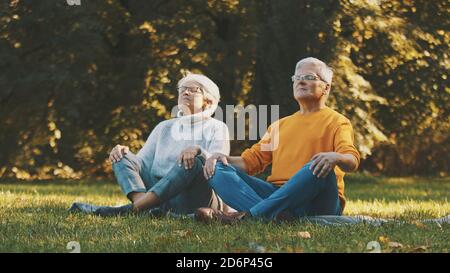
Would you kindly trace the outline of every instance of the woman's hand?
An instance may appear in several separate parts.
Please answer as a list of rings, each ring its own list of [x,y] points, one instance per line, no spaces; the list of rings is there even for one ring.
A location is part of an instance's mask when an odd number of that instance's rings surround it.
[[[179,155],[177,159],[177,164],[181,167],[183,164],[185,168],[186,169],[192,169],[192,168],[194,165],[195,161],[195,157],[201,153],[201,149],[200,146],[191,146],[182,151],[180,155]]]
[[[111,151],[109,156],[109,160],[113,163],[116,163],[120,161],[127,152],[128,154],[129,148],[130,147],[120,145],[116,145]]]
[[[204,173],[204,177],[208,180],[214,175],[215,167],[217,161],[221,161],[223,164],[228,166],[228,158],[226,155],[219,153],[215,153],[209,157],[206,161],[203,169]]]
[[[340,158],[340,154],[339,154],[335,152],[326,152],[322,153],[319,153],[313,156],[311,160],[313,160],[313,161],[309,168],[313,173],[315,175],[319,178],[323,178],[327,176],[330,172],[334,170],[335,166],[339,163]]]

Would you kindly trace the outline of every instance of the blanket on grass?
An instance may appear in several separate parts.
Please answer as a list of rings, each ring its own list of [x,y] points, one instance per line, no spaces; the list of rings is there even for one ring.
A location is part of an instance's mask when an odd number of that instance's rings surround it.
[[[387,223],[411,223],[402,220],[394,219],[376,218],[364,215],[346,216],[322,215],[320,216],[314,216],[300,217],[296,219],[301,222],[310,223],[321,225],[336,226],[345,225],[364,224],[376,226],[380,226]],[[181,218],[194,219],[194,214],[179,214],[168,211],[164,211],[159,208],[155,208],[148,211],[145,215],[156,217],[164,217]],[[89,204],[77,203],[73,203],[77,205],[75,210],[73,209],[74,205],[68,210],[71,212],[77,211],[78,212],[90,214],[94,213],[100,209],[109,207],[103,206],[97,206]],[[449,215],[439,218],[411,221],[413,222],[428,223],[440,225],[443,224],[450,224],[450,213]]]

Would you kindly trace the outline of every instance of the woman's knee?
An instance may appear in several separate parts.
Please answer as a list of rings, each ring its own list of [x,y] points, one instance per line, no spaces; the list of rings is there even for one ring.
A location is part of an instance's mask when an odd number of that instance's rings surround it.
[[[194,166],[198,166],[198,167],[202,168],[205,162],[204,158],[200,155],[196,155],[198,156],[195,156],[195,159]]]
[[[140,167],[140,163],[138,162],[137,158],[134,154],[128,153],[121,158],[121,160],[112,164],[112,167],[114,171],[119,171],[125,169],[133,169],[137,171],[139,171]]]
[[[191,172],[198,173],[198,172],[203,170],[204,162],[204,161],[203,157],[199,156],[195,156],[194,161],[194,165],[193,163],[192,168],[188,169],[186,168],[184,164],[177,164],[178,168],[182,169],[183,170]]]

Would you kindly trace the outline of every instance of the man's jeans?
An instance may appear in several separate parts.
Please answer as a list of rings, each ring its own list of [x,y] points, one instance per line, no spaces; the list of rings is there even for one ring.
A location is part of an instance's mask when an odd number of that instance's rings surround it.
[[[327,177],[320,179],[315,176],[309,168],[311,161],[307,164],[292,177],[281,187],[275,186],[261,179],[248,175],[232,166],[227,166],[220,162],[217,162],[214,176],[208,181],[211,186],[224,202],[238,211],[248,211],[252,216],[269,219],[273,219],[281,212],[288,212],[297,217],[323,215],[341,215],[342,211],[338,196],[338,191],[335,173],[331,172]]]
[[[164,178],[160,178],[154,177],[151,173],[150,169],[141,159],[129,151],[119,162],[113,164],[113,169],[118,182],[122,190],[127,197],[130,192],[154,192],[159,198],[161,202],[159,209],[180,214],[186,214],[193,213],[197,208],[202,207],[215,206],[217,200],[214,196],[213,192],[203,175],[203,158],[196,156],[194,166],[189,170],[185,170],[184,165],[180,167],[176,163]]]

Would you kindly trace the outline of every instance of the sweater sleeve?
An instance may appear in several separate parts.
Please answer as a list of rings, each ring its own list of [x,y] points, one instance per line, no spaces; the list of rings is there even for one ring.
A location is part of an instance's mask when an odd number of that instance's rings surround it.
[[[215,128],[214,132],[207,148],[208,149],[201,148],[201,155],[206,159],[208,159],[211,155],[215,153],[219,153],[227,155],[229,155],[230,151],[230,147],[229,132],[228,128],[225,123],[221,123],[220,125]]]
[[[276,136],[273,135],[277,133],[277,131],[272,129],[274,125],[272,124],[259,142],[253,145],[251,148],[244,150],[241,156],[245,163],[246,168],[246,172],[250,175],[254,175],[263,172],[268,165],[272,162],[272,153],[274,145],[274,140],[276,143]]]
[[[360,160],[360,155],[354,144],[354,134],[352,126],[349,120],[345,120],[340,123],[336,130],[334,137],[334,151],[338,153],[345,154],[350,154],[355,157],[357,161],[357,165],[359,166]]]
[[[159,123],[152,131],[146,141],[144,145],[139,151],[136,155],[142,160],[144,164],[150,168],[152,167],[156,149],[161,129],[161,125]]]

